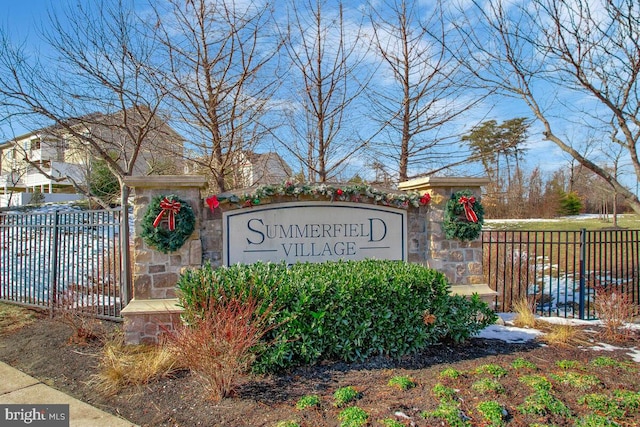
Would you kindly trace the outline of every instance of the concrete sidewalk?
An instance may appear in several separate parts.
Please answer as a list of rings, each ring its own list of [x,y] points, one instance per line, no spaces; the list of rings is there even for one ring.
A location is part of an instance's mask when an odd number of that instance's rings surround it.
[[[136,425],[126,420],[110,414],[65,394],[14,368],[0,361],[0,404],[69,404],[69,427],[136,427]]]

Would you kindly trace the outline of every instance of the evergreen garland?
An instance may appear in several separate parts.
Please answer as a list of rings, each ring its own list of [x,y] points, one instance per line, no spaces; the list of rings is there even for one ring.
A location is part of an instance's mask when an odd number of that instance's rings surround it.
[[[185,201],[174,195],[160,195],[153,198],[142,221],[142,231],[141,236],[148,245],[164,253],[172,252],[182,247],[185,242],[193,232],[195,228],[195,215],[190,205]],[[155,227],[153,223],[163,210],[160,206],[165,197],[170,201],[180,203],[180,210],[175,215],[175,230],[170,230],[166,225],[162,224]],[[169,214],[165,213],[165,217]]]
[[[327,199],[333,201],[359,202],[368,200],[376,204],[406,209],[410,206],[417,207],[429,205],[430,197],[429,193],[420,194],[413,192],[406,193],[402,192],[387,192],[377,189],[366,184],[347,184],[341,186],[323,183],[318,184],[310,183],[300,183],[287,181],[277,185],[263,185],[254,189],[252,193],[238,194],[220,194],[209,197],[207,202],[213,210],[221,202],[227,202],[246,207],[258,205],[264,200],[276,196],[308,196],[318,199]]]
[[[451,199],[447,202],[444,213],[444,217],[443,228],[447,239],[458,239],[464,241],[475,240],[480,234],[482,228],[484,215],[484,210],[480,202],[477,199],[473,204],[472,208],[478,219],[478,223],[470,221],[466,218],[464,207],[459,201],[461,197],[473,197],[471,190],[463,190],[452,194]]]

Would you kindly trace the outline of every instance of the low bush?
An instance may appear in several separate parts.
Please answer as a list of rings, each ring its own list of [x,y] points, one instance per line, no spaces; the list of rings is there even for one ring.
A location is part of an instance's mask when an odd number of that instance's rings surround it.
[[[210,295],[201,305],[207,308],[197,316],[193,316],[191,322],[174,331],[167,331],[166,337],[171,351],[177,355],[185,366],[201,378],[209,398],[216,403],[233,392],[240,378],[247,373],[255,358],[256,350],[263,336],[269,330],[270,306],[259,312],[261,300],[254,296],[250,288],[247,293],[221,292],[217,295]]]
[[[443,274],[419,265],[396,261],[365,260],[344,262],[302,263],[293,265],[262,263],[216,268],[206,265],[199,269],[185,272],[178,281],[178,293],[184,309],[184,321],[189,325],[201,318],[212,298],[219,294],[245,295],[249,287],[259,301],[258,314],[273,307],[268,323],[273,327],[263,338],[264,347],[254,366],[258,372],[274,371],[299,365],[312,364],[323,359],[337,359],[349,362],[360,361],[375,355],[400,357],[440,341],[461,342],[495,321],[495,313],[475,295],[471,299],[449,295],[449,284]]]

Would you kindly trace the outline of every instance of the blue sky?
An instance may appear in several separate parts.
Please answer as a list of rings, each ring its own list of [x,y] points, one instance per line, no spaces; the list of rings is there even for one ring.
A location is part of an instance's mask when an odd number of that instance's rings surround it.
[[[58,7],[67,2],[60,0],[4,0],[0,6],[0,26],[8,30],[10,35],[20,40],[26,40],[29,47],[38,42],[37,30],[39,25],[46,25],[48,20],[47,9],[51,7]],[[526,166],[529,171],[536,166],[540,166],[543,170],[548,172],[567,165],[569,161],[569,156],[561,152],[554,144],[543,140],[540,127],[534,123],[530,130]],[[467,127],[485,120],[494,119],[499,122],[520,116],[531,117],[530,111],[521,101],[503,98],[486,101],[460,121],[456,126]],[[0,124],[0,139],[5,140],[16,134],[22,133],[23,129],[10,129],[4,124]],[[476,175],[482,172],[477,168],[468,168],[461,173],[467,172],[471,175]]]

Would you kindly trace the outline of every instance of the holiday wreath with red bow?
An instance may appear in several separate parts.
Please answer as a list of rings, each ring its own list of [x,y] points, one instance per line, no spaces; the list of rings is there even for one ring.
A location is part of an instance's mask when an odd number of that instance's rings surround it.
[[[484,210],[480,202],[475,198],[470,190],[463,190],[452,194],[451,199],[447,202],[444,213],[444,217],[443,228],[447,239],[458,239],[464,241],[468,241],[476,239],[480,234],[482,227],[484,216]]]
[[[141,236],[148,245],[164,253],[172,252],[182,247],[186,241],[193,232],[195,228],[195,215],[192,209],[188,203],[174,195],[160,195],[153,198],[142,221],[142,231]]]

